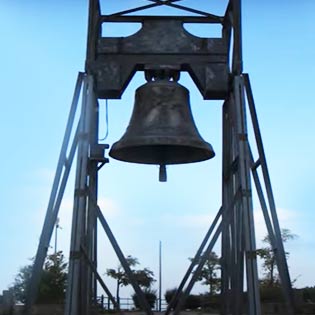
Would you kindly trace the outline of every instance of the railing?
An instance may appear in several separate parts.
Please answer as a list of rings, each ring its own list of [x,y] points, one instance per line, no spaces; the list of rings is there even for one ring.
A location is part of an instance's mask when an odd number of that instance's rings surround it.
[[[113,304],[107,296],[102,295],[97,298],[97,303],[102,309],[107,310],[111,310],[115,309]],[[120,308],[123,310],[127,310],[131,311],[132,310],[136,310],[134,303],[132,298],[120,298],[119,301]],[[167,307],[167,303],[165,299],[161,299],[161,311],[165,311]],[[155,311],[159,311],[159,301],[157,298],[155,305],[153,309]]]

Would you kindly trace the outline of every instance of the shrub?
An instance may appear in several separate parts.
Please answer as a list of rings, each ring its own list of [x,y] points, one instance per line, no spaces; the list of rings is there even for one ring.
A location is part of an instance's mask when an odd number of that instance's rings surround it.
[[[144,295],[147,301],[151,308],[154,308],[157,297],[156,295],[156,291],[149,289],[145,289],[144,291]],[[134,304],[137,309],[141,309],[141,308],[138,297],[136,294],[133,294],[132,297]]]
[[[302,289],[303,299],[306,302],[310,302],[314,303],[315,301],[315,286],[313,287],[306,287]]]
[[[283,298],[282,291],[280,287],[270,286],[272,287],[265,286],[261,286],[260,289],[261,301],[264,302],[283,302]]]
[[[189,295],[186,299],[185,303],[183,307],[185,309],[196,309],[200,307],[201,305],[201,299],[199,295]],[[167,290],[164,295],[166,302],[169,304],[174,296],[177,290],[176,288],[168,290]],[[176,306],[176,302],[174,306],[175,308]]]
[[[190,295],[186,298],[185,305],[185,309],[196,309],[200,307],[201,307],[201,299],[199,295]]]
[[[201,305],[202,309],[216,310],[220,309],[220,304],[221,306],[220,300],[220,296],[219,294],[215,295],[207,293],[200,296],[201,301]]]
[[[174,289],[170,289],[165,292],[164,296],[167,303],[168,304],[170,303],[175,294],[177,290],[177,288],[172,288]]]

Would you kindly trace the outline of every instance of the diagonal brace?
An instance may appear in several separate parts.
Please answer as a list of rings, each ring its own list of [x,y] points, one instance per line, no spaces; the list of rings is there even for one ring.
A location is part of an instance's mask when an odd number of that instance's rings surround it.
[[[107,222],[98,205],[96,205],[96,214],[99,219],[102,226],[109,239],[118,258],[128,277],[139,300],[139,303],[144,311],[149,315],[153,315],[152,311],[145,297],[143,292],[137,282],[124,256],[111,230]]]
[[[194,285],[198,278],[204,265],[206,262],[208,255],[212,250],[218,238],[222,231],[222,223],[221,221],[215,232],[210,242],[203,255],[201,256],[200,261],[196,269],[193,274],[191,279],[187,287],[178,301],[173,313],[174,315],[178,315],[182,307],[182,306]]]
[[[80,72],[78,75],[73,98],[68,118],[65,134],[63,141],[51,192],[48,204],[44,223],[32,271],[31,279],[27,291],[26,312],[30,312],[32,305],[36,298],[38,287],[40,281],[41,273],[53,231],[54,224],[57,218],[60,206],[64,192],[71,168],[78,141],[78,127],[75,134],[68,158],[66,156],[74,121],[80,94],[84,77],[84,73]],[[63,168],[65,169],[63,174]]]
[[[271,238],[271,241],[274,241],[273,247],[278,250],[275,252],[280,275],[286,301],[288,313],[293,315],[295,306],[289,271],[286,259],[285,252],[282,240],[280,227],[274,198],[265,154],[261,135],[252,91],[248,74],[243,74],[244,82],[248,105],[250,112],[253,127],[258,151],[260,164],[262,171],[271,217],[274,233],[269,234]],[[266,224],[270,224],[270,219],[268,223],[266,220]],[[258,180],[255,181],[257,186]]]
[[[165,312],[165,315],[169,314],[171,310],[176,304],[188,279],[192,272],[194,267],[197,265],[198,261],[200,261],[200,257],[211,235],[221,216],[222,212],[222,207],[221,207],[218,212],[203,240],[192,261],[175,294],[169,304]]]
[[[121,311],[120,310],[119,304],[118,304],[108,288],[103,280],[99,274],[96,268],[89,258],[87,252],[85,248],[81,244],[81,250],[85,258],[89,265],[89,266],[95,275],[101,286],[114,306],[117,311]]]

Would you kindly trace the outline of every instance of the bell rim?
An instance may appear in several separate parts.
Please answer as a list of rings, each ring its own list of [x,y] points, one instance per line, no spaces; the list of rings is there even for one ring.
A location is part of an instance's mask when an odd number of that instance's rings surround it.
[[[185,164],[201,162],[211,159],[215,156],[215,152],[210,144],[206,142],[201,142],[201,143],[192,145],[192,143],[182,144],[167,143],[165,144],[160,143],[158,144],[147,144],[143,143],[139,144],[129,142],[127,146],[122,143],[116,142],[112,146],[109,152],[109,156],[117,160],[127,162],[140,164],[163,165],[168,165]],[[165,153],[165,149],[169,148],[172,152],[169,158],[159,157],[157,153],[158,147],[160,147],[162,153]],[[156,152],[151,155],[150,152]],[[183,152],[182,154],[178,154],[178,152]]]

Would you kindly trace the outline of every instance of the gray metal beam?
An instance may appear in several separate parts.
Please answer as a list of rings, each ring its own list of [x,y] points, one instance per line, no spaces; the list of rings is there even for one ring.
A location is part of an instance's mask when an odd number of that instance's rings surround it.
[[[90,105],[89,92],[93,87],[93,80],[91,76],[86,76],[84,82],[81,114],[80,121],[80,128],[78,149],[76,178],[75,183],[75,191],[73,211],[69,264],[68,279],[68,283],[66,299],[65,315],[73,315],[86,314],[86,304],[82,298],[81,294],[83,293],[81,289],[86,285],[85,280],[81,281],[83,276],[84,280],[87,270],[83,267],[83,263],[81,251],[81,243],[84,241],[86,220],[87,182],[88,150],[89,152],[89,129],[91,110]]]
[[[193,271],[194,267],[197,265],[200,260],[201,255],[210,237],[222,214],[222,207],[221,207],[218,212],[212,223],[203,240],[195,255],[180,284],[177,290],[169,304],[165,312],[165,315],[168,315],[174,307],[178,301],[179,298],[186,283],[190,276]]]
[[[222,141],[222,201],[223,208],[222,217],[221,255],[221,298],[223,302],[221,305],[221,314],[228,314],[230,307],[229,297],[230,293],[231,277],[232,246],[231,241],[231,224],[228,218],[233,210],[228,206],[230,201],[235,193],[233,187],[234,168],[232,166],[234,158],[232,154],[232,135],[230,111],[230,105],[228,100],[224,102],[222,110],[222,126],[223,130]]]
[[[222,24],[224,19],[220,16],[216,17],[208,16],[172,16],[172,19],[181,21],[184,23],[201,23]],[[113,22],[117,22],[117,23],[121,22],[128,23],[141,23],[146,20],[148,20],[148,16],[143,15],[127,16],[122,16],[102,15],[100,18],[100,23]],[[149,16],[149,19],[153,21],[156,20],[169,20],[170,16]]]
[[[100,206],[96,206],[96,212],[101,224],[102,225],[107,236],[120,262],[125,271],[136,294],[139,300],[139,303],[142,309],[149,315],[153,315],[151,308],[146,299],[143,292],[139,286],[121,250],[108,224],[99,207]]]
[[[125,22],[132,20],[133,20],[140,15],[134,16],[129,15],[133,13],[156,7],[165,5],[166,6],[172,7],[177,9],[199,15],[199,16],[196,17],[204,17],[210,19],[215,22],[217,23],[221,23],[222,21],[222,17],[204,11],[193,9],[193,8],[181,5],[173,4],[176,2],[182,1],[180,0],[171,0],[167,1],[153,0],[148,0],[154,3],[122,11],[111,14],[110,15],[102,16],[101,21],[102,23],[104,20],[103,18],[111,19],[114,18],[124,18]],[[147,16],[142,15],[142,22],[144,18],[145,19],[151,18],[153,16],[145,15]],[[179,18],[182,16],[178,16]],[[170,16],[167,17],[170,18]]]
[[[242,37],[241,11],[241,0],[230,0],[232,11],[232,22],[234,35],[233,46],[233,61],[232,68],[233,72],[235,75],[239,75],[242,73],[243,69]]]
[[[72,100],[64,137],[61,148],[51,192],[48,204],[46,214],[34,263],[32,273],[30,284],[27,290],[26,312],[30,313],[33,304],[36,298],[41,275],[42,270],[49,246],[54,227],[58,214],[61,202],[70,171],[77,143],[77,136],[75,136],[72,145],[68,159],[67,156],[67,152],[73,127],[75,115],[77,110],[77,106],[80,94],[83,78],[83,73],[79,73],[75,87],[74,95]]]
[[[244,91],[242,77],[238,76],[234,76],[234,96],[235,102],[234,104],[236,109],[235,113],[236,137],[238,137],[239,163],[239,175],[242,192],[242,229],[244,232],[244,247],[246,258],[247,290],[249,307],[248,311],[250,315],[260,315],[261,313],[260,299],[258,275],[256,255],[256,251],[255,236],[253,214],[252,196],[250,178],[250,164],[248,160],[247,150],[248,146],[247,129],[246,114],[244,96]]]
[[[207,259],[208,255],[212,250],[222,230],[222,221],[218,226],[210,242],[203,255],[201,256],[200,261],[196,269],[192,275],[191,279],[188,284],[187,287],[183,293],[178,300],[177,304],[174,310],[173,315],[178,315],[180,312],[186,299],[190,293],[195,283],[200,275],[202,269]]]
[[[243,74],[247,98],[257,146],[259,157],[259,162],[261,167],[264,180],[267,197],[268,198],[269,208],[271,215],[274,234],[273,233],[269,234],[275,250],[275,254],[282,286],[287,306],[287,310],[289,314],[294,314],[295,306],[289,271],[288,269],[285,252],[282,240],[281,231],[277,214],[275,202],[272,190],[272,187],[265,154],[261,135],[253,96],[251,88],[248,74]],[[269,233],[270,228],[268,230]]]
[[[89,258],[89,256],[86,250],[82,245],[81,248],[81,249],[84,256],[94,274],[102,288],[105,292],[107,295],[109,299],[113,304],[115,309],[119,312],[120,312],[120,309],[119,304],[118,304],[108,288],[102,278],[99,274],[94,264]]]

